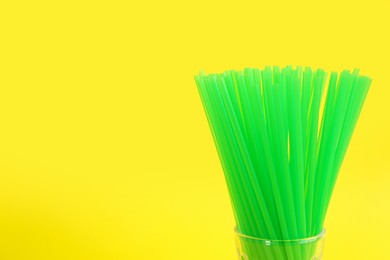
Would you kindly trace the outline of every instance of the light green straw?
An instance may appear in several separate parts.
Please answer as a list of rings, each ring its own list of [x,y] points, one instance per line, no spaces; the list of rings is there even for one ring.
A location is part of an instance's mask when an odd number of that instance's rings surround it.
[[[335,72],[331,72],[326,89],[327,75],[321,68],[314,71],[310,68],[293,67],[289,66],[282,69],[276,66],[262,69],[247,68],[242,71],[227,71],[223,73],[207,75],[203,72],[194,77],[224,172],[238,232],[253,237],[277,240],[291,240],[305,238],[317,235],[322,232],[326,214],[337,177],[370,86],[372,80],[359,74],[358,69],[351,72],[345,70],[339,75]],[[254,247],[247,248],[256,259],[281,259],[298,260],[307,259],[312,249],[309,245],[306,249],[298,249],[278,247],[277,251],[269,251]],[[322,102],[324,106],[322,115],[320,109]]]

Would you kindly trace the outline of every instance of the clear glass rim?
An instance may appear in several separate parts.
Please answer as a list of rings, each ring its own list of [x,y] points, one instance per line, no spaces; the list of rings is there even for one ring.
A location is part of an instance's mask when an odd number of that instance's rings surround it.
[[[317,235],[310,237],[287,240],[284,240],[270,239],[253,237],[248,235],[246,235],[238,231],[237,227],[235,227],[234,230],[236,235],[241,238],[253,240],[256,242],[263,243],[267,245],[274,244],[302,244],[311,243],[319,241],[324,238],[326,233],[326,229],[325,228]]]

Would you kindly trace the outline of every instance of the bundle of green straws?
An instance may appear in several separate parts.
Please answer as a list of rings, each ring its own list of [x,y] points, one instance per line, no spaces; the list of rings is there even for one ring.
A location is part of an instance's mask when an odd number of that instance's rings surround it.
[[[314,236],[322,232],[325,217],[338,174],[371,83],[371,79],[365,76],[359,76],[357,68],[352,72],[345,70],[340,73],[331,72],[329,78],[324,70],[289,66],[282,68],[275,66],[262,69],[247,68],[242,71],[227,71],[223,73],[207,75],[202,72],[195,77],[196,82],[225,175],[238,231],[252,237],[283,240],[299,239]]]

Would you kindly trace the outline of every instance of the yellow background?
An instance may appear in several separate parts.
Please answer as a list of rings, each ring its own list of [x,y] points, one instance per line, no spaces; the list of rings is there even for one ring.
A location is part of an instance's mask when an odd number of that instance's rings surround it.
[[[328,231],[324,259],[390,259],[389,244],[390,193],[389,138],[390,70],[389,1],[365,1],[176,1],[0,1],[0,259],[187,259],[236,259],[233,237],[234,222],[221,168],[193,78],[198,71],[219,72],[229,69],[270,65],[307,65],[332,70],[361,68],[361,73],[373,77],[373,83],[340,174],[326,222]]]

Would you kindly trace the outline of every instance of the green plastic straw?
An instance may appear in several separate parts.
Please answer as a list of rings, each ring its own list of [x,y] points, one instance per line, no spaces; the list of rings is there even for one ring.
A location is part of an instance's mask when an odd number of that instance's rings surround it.
[[[335,72],[331,72],[326,89],[327,75],[321,68],[314,71],[309,67],[304,68],[288,66],[282,69],[276,66],[262,69],[247,68],[242,71],[227,71],[223,73],[206,75],[203,71],[194,77],[224,172],[238,231],[252,237],[285,240],[304,238],[316,235],[321,232],[336,180],[371,83],[371,79],[359,75],[358,69],[351,72],[345,70],[339,75]],[[306,259],[313,248],[295,250],[288,247],[270,251],[254,248],[246,248],[261,259]],[[325,106],[321,115],[320,110],[322,102]]]

